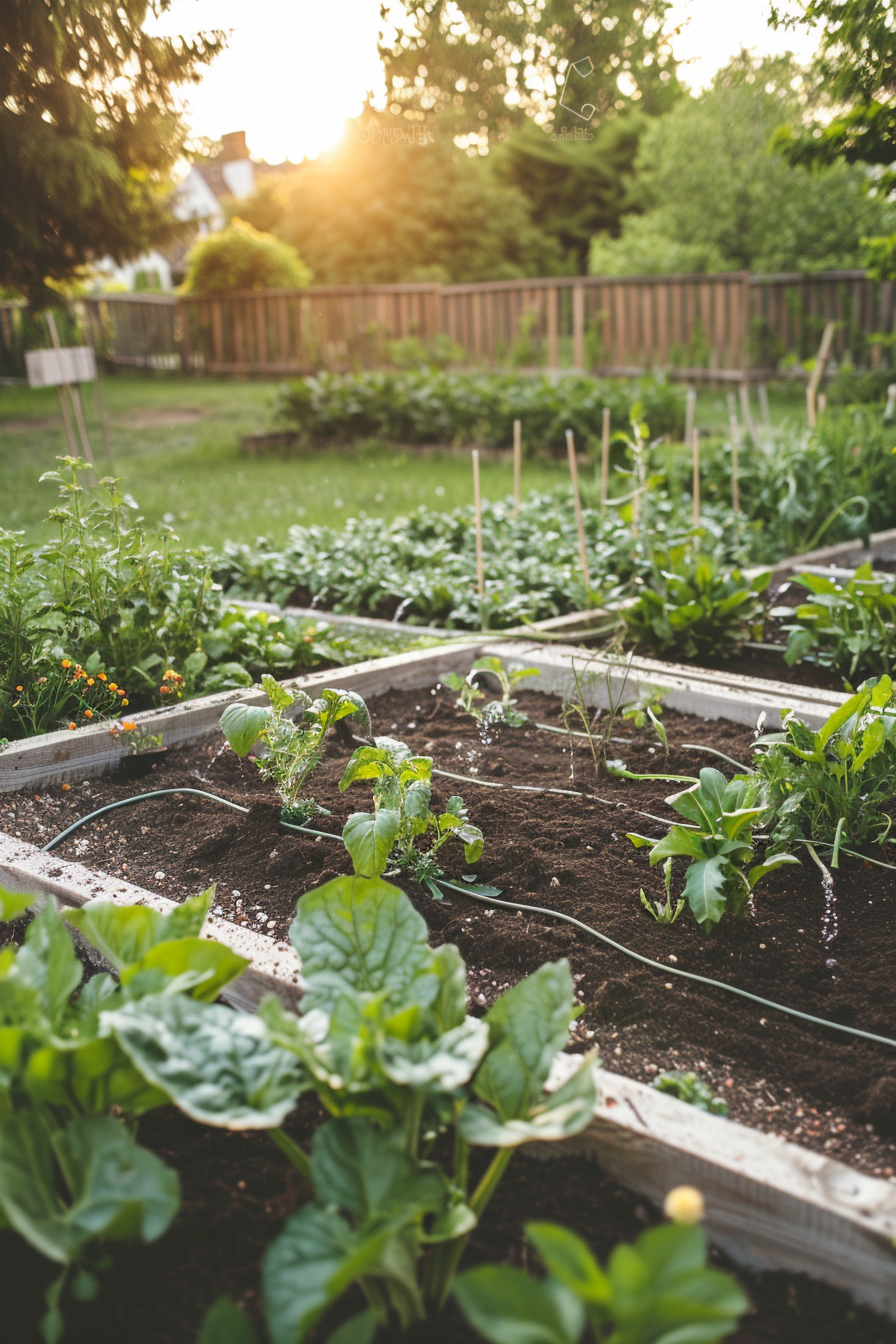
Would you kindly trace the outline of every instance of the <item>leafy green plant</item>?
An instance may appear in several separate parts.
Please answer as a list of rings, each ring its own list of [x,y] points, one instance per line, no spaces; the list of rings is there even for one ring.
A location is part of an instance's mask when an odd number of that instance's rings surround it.
[[[327,730],[346,717],[355,716],[365,735],[370,733],[369,713],[363,699],[355,692],[325,688],[315,700],[299,689],[291,692],[266,673],[262,678],[262,686],[270,702],[268,707],[237,704],[227,706],[220,719],[221,730],[237,756],[246,757],[260,741],[266,753],[256,758],[260,773],[275,784],[282,803],[282,818],[301,825],[315,815],[327,813],[313,799],[302,797],[306,785],[323,758]],[[300,711],[294,721],[285,712],[297,704]]]
[[[856,680],[891,673],[896,663],[896,576],[874,572],[870,563],[856,568],[854,576],[843,584],[821,575],[802,573],[793,580],[811,592],[811,600],[795,607],[779,606],[772,609],[771,616],[783,619],[783,629],[789,632],[784,659],[791,666],[807,658],[838,671],[848,684]]]
[[[693,1071],[672,1070],[660,1072],[653,1080],[652,1087],[700,1110],[720,1116],[728,1116],[728,1107],[722,1098],[714,1096],[708,1085]]]
[[[98,1293],[98,1274],[110,1265],[108,1245],[123,1241],[154,1241],[167,1229],[179,1206],[178,1176],[135,1141],[136,1122],[143,1113],[166,1103],[169,1097],[133,1065],[109,1029],[106,1014],[156,994],[172,1003],[209,1001],[249,963],[219,943],[199,937],[214,891],[210,891],[186,901],[167,917],[145,907],[95,901],[61,916],[49,898],[32,918],[21,941],[0,949],[0,1227],[9,1228],[62,1269],[49,1288],[42,1332],[47,1344],[60,1340],[64,1326],[62,1303],[67,1288],[78,1298],[89,1299]],[[72,926],[111,963],[118,976],[96,974],[85,983],[68,925]],[[0,889],[0,920],[9,921],[25,915],[35,900]]]
[[[316,1131],[309,1156],[299,1149],[292,1157],[312,1181],[315,1199],[293,1214],[265,1256],[263,1275],[267,1320],[273,1344],[299,1344],[324,1310],[358,1280],[370,1307],[354,1326],[368,1340],[378,1322],[397,1331],[443,1307],[466,1243],[517,1146],[537,1140],[556,1140],[580,1131],[590,1120],[596,1096],[589,1058],[557,1092],[544,1092],[552,1060],[566,1042],[575,1008],[571,976],[566,961],[543,966],[504,995],[482,1020],[467,1016],[465,968],[456,947],[428,948],[426,925],[402,892],[379,879],[341,878],[303,896],[289,935],[301,960],[306,987],[300,1018],[268,998],[258,1010],[271,1038],[298,1059],[305,1079],[333,1118]],[[480,1180],[471,1188],[469,1162],[471,1145],[497,1149]]]
[[[251,611],[235,605],[228,605],[223,610],[215,626],[202,636],[200,651],[193,655],[195,671],[204,694],[249,685],[265,671],[281,678],[296,674],[301,668],[311,668],[324,661],[342,663],[346,661],[342,645],[333,627],[320,620],[294,618],[265,611]]]
[[[545,1279],[535,1280],[523,1270],[505,1266],[480,1266],[459,1277],[454,1293],[468,1321],[490,1344],[580,1344],[586,1324],[593,1339],[614,1344],[714,1344],[733,1333],[749,1303],[731,1276],[707,1266],[707,1240],[699,1227],[669,1224],[647,1230],[635,1243],[616,1246],[604,1270],[579,1236],[553,1223],[528,1223],[525,1230],[547,1271]]]
[[[682,898],[673,903],[671,891],[672,877],[672,858],[668,857],[663,864],[663,873],[666,896],[665,902],[651,901],[645,893],[644,888],[640,889],[640,900],[643,907],[658,924],[671,925],[676,921],[685,907],[686,901]]]
[[[667,692],[660,688],[644,685],[637,699],[622,707],[622,718],[641,730],[650,722],[658,742],[662,745],[664,754],[668,754],[669,744],[665,727],[661,721],[663,710],[663,701]]]
[[[744,914],[755,886],[762,877],[782,866],[800,862],[795,856],[780,851],[764,862],[747,867],[754,858],[753,829],[765,811],[765,801],[757,796],[756,781],[751,777],[739,777],[729,782],[718,770],[702,769],[699,778],[690,788],[666,798],[666,803],[687,820],[691,826],[673,825],[666,836],[659,841],[630,832],[627,837],[639,848],[651,846],[649,858],[651,866],[662,860],[682,855],[690,860],[683,895],[696,919],[708,932],[726,912],[736,915]]]
[[[443,675],[444,684],[459,695],[458,706],[481,723],[491,726],[504,725],[514,727],[522,726],[529,722],[528,716],[517,709],[517,701],[513,694],[518,685],[528,677],[540,675],[537,668],[506,669],[501,658],[487,655],[472,662],[469,674],[465,678],[453,673]],[[476,683],[477,673],[488,672],[498,679],[501,692],[501,699],[490,701],[482,709],[477,708],[477,702],[486,698]]]
[[[357,875],[372,878],[383,875],[390,861],[410,872],[437,900],[443,897],[435,881],[444,874],[434,855],[452,837],[462,842],[467,863],[475,863],[481,855],[484,843],[481,830],[470,822],[462,797],[451,796],[442,813],[431,811],[433,758],[415,755],[404,743],[388,737],[376,737],[372,746],[359,746],[350,758],[338,788],[343,792],[357,781],[373,780],[374,813],[354,813],[345,824],[342,836]],[[434,837],[427,851],[416,849],[416,840],[432,832]]]
[[[737,654],[745,640],[749,639],[763,611],[762,595],[769,584],[770,573],[763,573],[750,580],[745,579],[738,569],[725,569],[710,555],[698,553],[684,542],[658,556],[655,570],[638,590],[637,601],[621,610],[627,643],[661,653],[673,652],[687,658],[729,658]]]
[[[764,735],[755,742],[755,778],[763,804],[768,809],[772,851],[784,848],[797,838],[833,846],[832,866],[838,866],[840,844],[885,843],[892,829],[891,806],[896,790],[896,698],[890,676],[867,682],[833,713],[819,730],[812,730],[791,711],[784,713],[782,731]]]

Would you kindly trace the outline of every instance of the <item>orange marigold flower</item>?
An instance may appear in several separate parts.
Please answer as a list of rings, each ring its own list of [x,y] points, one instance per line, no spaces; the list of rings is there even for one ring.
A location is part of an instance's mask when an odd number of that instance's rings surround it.
[[[69,722],[68,727],[69,730],[75,730],[77,726],[75,722],[73,722],[75,721]]]
[[[112,691],[116,691],[118,688],[116,683],[110,681],[109,685],[109,689]]]
[[[91,677],[87,677],[87,686],[91,686],[95,684],[95,679]]]
[[[71,667],[71,660],[67,659],[63,659],[61,662],[61,666],[66,669]]]
[[[129,731],[136,730],[137,726],[135,722],[131,721],[122,721],[121,726],[122,730]]]
[[[127,698],[123,698],[121,702],[122,706],[126,706],[130,703],[129,702]]]
[[[19,685],[15,688],[17,692],[22,692],[23,690],[23,685]]]
[[[93,718],[93,711],[87,708],[84,712],[86,718]]]
[[[126,696],[126,691],[122,688],[118,688],[116,692],[120,697]]]
[[[107,677],[105,673],[101,672],[97,674],[97,679],[103,682],[107,681]]]
[[[63,783],[61,787],[63,791],[69,791],[71,787],[72,786],[68,783]]]
[[[170,692],[170,687],[163,685],[159,689],[161,695],[168,695]]]
[[[177,676],[176,672],[172,669],[167,669],[163,675],[163,680],[169,680],[173,679]]]

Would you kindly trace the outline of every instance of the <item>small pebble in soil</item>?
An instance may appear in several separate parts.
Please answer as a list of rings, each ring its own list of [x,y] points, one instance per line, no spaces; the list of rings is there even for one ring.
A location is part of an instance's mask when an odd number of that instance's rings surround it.
[[[160,881],[164,880],[165,876],[165,872],[160,870],[155,872],[154,876],[156,881]]]

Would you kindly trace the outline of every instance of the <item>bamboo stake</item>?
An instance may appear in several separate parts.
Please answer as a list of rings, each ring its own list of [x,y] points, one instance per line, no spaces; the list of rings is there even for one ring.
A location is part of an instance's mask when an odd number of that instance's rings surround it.
[[[748,433],[754,444],[758,443],[758,433],[755,421],[753,420],[749,397],[749,386],[745,379],[740,385],[739,391],[742,416],[744,424]]]
[[[729,422],[732,446],[732,504],[733,510],[736,515],[740,513],[739,477],[739,450],[740,428],[736,415],[731,415]]]
[[[701,509],[700,486],[700,430],[694,427],[692,434],[693,480],[693,521],[695,526],[699,526]]]
[[[602,511],[606,508],[608,493],[610,447],[611,413],[610,409],[605,407],[602,416],[602,445],[600,491],[600,503]]]
[[[896,383],[888,385],[887,394],[887,399],[883,419],[887,422],[892,419],[896,408]]]
[[[67,437],[74,456],[78,454],[74,441],[74,434],[69,432],[71,428],[65,405],[64,392],[70,399],[82,444],[84,456],[92,468],[94,464],[93,454],[86,428],[80,396],[77,387],[70,385],[64,378],[59,388],[60,403],[63,408],[63,417],[66,424]],[[63,374],[62,349],[53,312],[49,308],[45,315],[52,342],[59,364],[60,374]]]
[[[817,403],[818,413],[823,415],[826,410],[827,402],[825,393],[818,393]]]
[[[770,433],[772,427],[771,422],[770,410],[767,385],[762,381],[757,387],[757,391],[763,423],[765,430]]]
[[[79,456],[71,418],[67,387],[57,383],[57,393],[63,420],[65,434],[70,455],[74,457]],[[48,311],[45,316],[54,348],[59,355],[60,344],[54,318],[52,312]]]
[[[481,497],[479,451],[473,448],[472,458],[474,494],[475,530],[477,573],[477,586],[480,599],[484,599],[484,581]]]
[[[521,501],[521,456],[522,452],[521,431],[521,422],[518,418],[513,421],[513,493],[515,508],[519,509]]]
[[[695,387],[689,386],[687,390],[686,403],[685,444],[691,444],[692,440],[696,415],[696,407],[697,393]]]
[[[579,544],[580,558],[583,576],[586,598],[590,595],[591,587],[586,548],[583,515],[578,483],[577,463],[575,449],[573,430],[567,429],[566,436],[570,474],[573,494]]]
[[[820,383],[824,373],[836,325],[835,321],[828,321],[825,326],[815,363],[807,387],[807,415],[809,427],[814,429],[817,419],[816,399]]]
[[[101,430],[105,456],[111,469],[113,465],[112,452],[107,419],[104,402],[101,393],[99,376],[98,372],[93,384],[94,394],[94,408]]]

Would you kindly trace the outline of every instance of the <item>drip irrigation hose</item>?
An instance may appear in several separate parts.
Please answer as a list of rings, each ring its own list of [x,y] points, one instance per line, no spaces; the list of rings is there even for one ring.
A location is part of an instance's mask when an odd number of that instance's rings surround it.
[[[509,909],[553,918],[570,924],[643,965],[699,984],[728,992],[764,1007],[827,1029],[833,1030],[876,1043],[896,1048],[896,1040],[842,1024],[829,1021],[761,997],[738,987],[655,961],[622,945],[594,928],[567,914],[546,908],[496,898],[439,878],[439,885],[463,894],[471,899]]]
[[[487,895],[468,886],[461,886],[440,878],[438,885],[484,903],[526,913],[536,914],[568,923],[641,964],[674,976],[736,995],[764,1007],[821,1027],[880,1044],[896,1048],[896,1040],[842,1024],[831,1022],[763,998],[741,988],[655,961],[626,947],[572,916],[546,908],[501,899]],[[80,818],[42,847],[43,852],[50,851],[81,826],[112,810],[152,798],[176,795],[191,795],[217,802],[245,815],[249,809],[220,796],[192,788],[170,788],[143,793],[110,803]],[[280,822],[288,829],[336,840],[342,837],[289,823]]]

